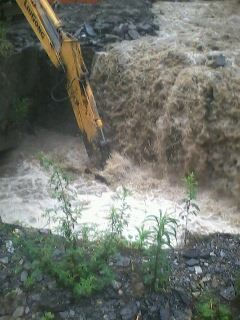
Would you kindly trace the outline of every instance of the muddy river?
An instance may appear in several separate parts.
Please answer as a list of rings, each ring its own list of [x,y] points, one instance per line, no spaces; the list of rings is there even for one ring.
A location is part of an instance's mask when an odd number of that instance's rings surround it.
[[[40,165],[38,158],[39,151],[43,152],[49,156],[57,159],[68,172],[74,172],[74,177],[72,181],[72,187],[77,193],[77,202],[85,206],[80,220],[81,224],[91,224],[103,231],[109,224],[108,216],[113,205],[120,206],[116,198],[116,193],[120,191],[123,185],[131,191],[131,195],[126,199],[130,206],[129,215],[129,224],[126,230],[126,235],[136,236],[136,227],[141,225],[147,215],[152,214],[158,214],[160,209],[178,219],[183,209],[181,202],[184,196],[184,189],[180,180],[179,185],[173,185],[166,179],[157,180],[149,170],[132,165],[130,170],[130,161],[116,154],[106,167],[106,175],[113,183],[109,185],[97,181],[93,175],[84,173],[89,162],[83,145],[79,136],[75,137],[71,135],[57,133],[44,129],[39,129],[37,134],[33,136],[26,136],[20,147],[16,150],[4,155],[1,160],[0,195],[0,215],[4,222],[13,223],[40,228],[50,228],[54,230],[55,224],[49,226],[46,219],[43,215],[45,211],[56,204],[49,194],[49,181],[50,175]],[[209,190],[204,190],[200,188],[197,202],[201,210],[199,214],[189,222],[189,229],[193,232],[204,234],[212,232],[223,232],[236,233],[240,231],[239,211],[230,200],[217,197]],[[182,223],[180,218],[178,229],[179,242],[182,236]],[[126,164],[130,173],[123,173],[122,169]]]

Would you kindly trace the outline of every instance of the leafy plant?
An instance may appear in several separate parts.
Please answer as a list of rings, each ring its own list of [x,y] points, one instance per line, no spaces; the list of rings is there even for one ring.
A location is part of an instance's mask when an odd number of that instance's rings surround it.
[[[165,249],[166,247],[171,248],[171,237],[176,238],[176,229],[177,221],[173,218],[169,217],[166,213],[164,214],[160,209],[159,216],[153,215],[149,215],[144,221],[151,223],[150,230],[150,238],[153,244],[152,245],[147,252],[148,252],[148,261],[144,263],[145,277],[145,283],[150,285],[155,291],[158,291],[165,287],[168,282],[170,272],[169,263],[168,263]]]
[[[7,38],[7,28],[5,24],[4,23],[0,23],[0,56],[5,57],[7,56],[12,48],[12,44],[11,43]]]
[[[192,173],[188,175],[184,178],[184,182],[186,191],[186,198],[183,199],[184,206],[184,210],[180,213],[180,217],[185,220],[184,239],[184,244],[186,245],[188,234],[188,224],[190,216],[195,216],[199,213],[200,209],[199,208],[195,202],[197,194],[197,181],[195,176],[193,172]]]
[[[126,187],[122,187],[121,191],[117,192],[116,199],[120,204],[118,207],[114,206],[111,209],[110,216],[109,214],[108,218],[110,222],[110,229],[112,234],[115,239],[121,239],[123,236],[123,231],[126,226],[128,226],[128,220],[129,216],[130,206],[127,201],[127,199],[131,194],[131,193]]]
[[[200,299],[196,307],[197,313],[197,319],[202,320],[231,320],[232,318],[231,313],[229,307],[225,304],[221,304],[219,300],[215,297],[209,293],[205,293]]]
[[[24,284],[24,285],[27,290],[33,288],[35,286],[36,280],[34,276],[34,274],[33,276],[32,274],[28,276]]]
[[[136,245],[139,250],[142,251],[149,237],[151,232],[149,230],[145,229],[145,225],[143,222],[142,225],[140,227],[136,227],[136,229],[138,233],[136,239]]]
[[[46,312],[46,314],[45,312],[42,318],[41,316],[41,320],[54,320],[55,318],[54,314],[50,312]]]
[[[78,235],[75,231],[75,226],[79,221],[83,207],[82,205],[73,206],[71,202],[76,202],[77,195],[75,191],[69,187],[70,179],[56,163],[44,155],[40,155],[40,160],[42,165],[51,173],[50,184],[50,188],[52,197],[56,199],[58,204],[54,208],[46,209],[45,215],[48,219],[49,224],[52,220],[58,223],[58,229],[59,234],[63,236],[71,246],[75,246],[77,239]]]

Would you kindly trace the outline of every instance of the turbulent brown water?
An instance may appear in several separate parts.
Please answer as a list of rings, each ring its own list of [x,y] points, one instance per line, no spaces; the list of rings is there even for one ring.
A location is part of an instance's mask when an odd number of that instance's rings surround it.
[[[141,168],[133,165],[129,159],[124,158],[118,154],[113,155],[103,174],[110,183],[110,186],[97,182],[92,175],[88,175],[84,173],[88,160],[80,138],[69,135],[65,135],[47,130],[39,129],[37,136],[26,136],[21,146],[16,150],[2,158],[0,184],[0,215],[5,222],[22,224],[39,228],[49,227],[43,215],[46,209],[54,206],[55,202],[49,195],[49,174],[41,167],[37,158],[37,153],[41,151],[58,160],[69,172],[74,173],[74,179],[72,185],[77,194],[77,202],[84,204],[85,209],[82,213],[81,223],[90,223],[101,229],[105,229],[108,225],[107,217],[112,206],[118,204],[115,199],[117,190],[123,185],[127,187],[132,191],[132,195],[128,198],[128,202],[131,207],[129,222],[126,234],[136,235],[136,226],[140,226],[146,216],[150,214],[158,214],[160,208],[177,218],[182,209],[180,201],[184,195],[184,191],[181,185],[173,185],[168,181],[155,179],[153,174],[149,168]],[[192,232],[206,233],[211,232],[240,232],[239,211],[227,200],[214,198],[212,192],[207,190],[199,192],[198,203],[202,212],[190,222],[189,227]],[[179,240],[181,237],[182,227],[180,222],[179,229]],[[54,229],[54,223],[50,227]]]
[[[154,9],[160,28],[158,37],[146,37],[131,42],[125,41],[112,46],[108,52],[99,54],[93,67],[92,78],[99,107],[104,111],[111,127],[114,147],[139,163],[154,163],[156,174],[160,176],[173,174],[179,178],[188,172],[195,171],[200,181],[205,181],[220,192],[233,196],[239,203],[240,185],[240,97],[238,93],[240,82],[239,46],[240,25],[239,4],[234,7],[232,2],[224,1],[214,1],[174,2],[160,1],[155,3]]]

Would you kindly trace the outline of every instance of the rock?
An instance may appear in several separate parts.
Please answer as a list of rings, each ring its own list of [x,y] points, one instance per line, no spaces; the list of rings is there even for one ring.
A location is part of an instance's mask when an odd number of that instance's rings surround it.
[[[4,271],[0,271],[0,283],[4,283],[4,282],[8,280],[6,279],[10,276],[9,275],[8,273]]]
[[[0,263],[4,264],[8,264],[9,263],[9,259],[6,255],[6,257],[0,258]]]
[[[119,27],[120,30],[123,35],[127,33],[129,29],[129,27],[127,23],[123,23],[125,24],[121,24]]]
[[[112,34],[105,34],[104,38],[108,41],[115,41],[113,42],[117,41],[121,41],[121,38],[119,36]],[[106,180],[103,182],[108,185],[109,185],[109,182]],[[97,178],[99,178],[99,174],[96,179],[100,180]]]
[[[69,317],[69,313],[66,311],[62,312],[60,312],[59,315],[61,319],[68,319]]]
[[[195,272],[195,268],[193,267],[188,267],[189,272],[191,272],[191,273]]]
[[[38,272],[35,277],[35,279],[39,282],[41,282],[42,281],[44,277],[42,273],[40,272]]]
[[[22,306],[18,306],[20,307],[17,307],[12,316],[13,316],[13,319],[16,319],[22,316],[23,316],[24,312],[24,309],[26,309]]]
[[[137,29],[139,32],[144,31],[142,32],[147,32],[149,33],[153,31],[153,28],[150,24],[146,23],[141,23],[137,24]]]
[[[207,282],[211,280],[211,276],[212,275],[208,274],[202,278],[202,282]]]
[[[16,288],[16,289],[9,292],[5,295],[1,301],[1,305],[2,311],[3,309],[5,313],[2,314],[13,314],[18,307],[21,306],[25,305],[26,301],[26,297],[22,290],[20,288]]]
[[[220,252],[220,257],[223,258],[227,255],[226,254],[222,249]]]
[[[124,320],[130,320],[135,319],[138,313],[138,309],[135,301],[131,301],[133,302],[128,303],[125,307],[120,310],[121,319]]]
[[[210,66],[214,68],[225,67],[226,65],[226,59],[224,55],[222,54],[215,53],[217,54],[208,55],[208,59],[210,60],[209,65]]]
[[[175,288],[175,291],[178,295],[182,301],[186,306],[190,306],[192,302],[192,300],[190,296],[187,292],[187,291],[184,290],[180,288]]]
[[[24,261],[22,258],[19,262],[19,265],[23,265]]]
[[[199,264],[199,260],[192,258],[186,262],[187,266],[191,267]]]
[[[86,23],[84,23],[84,27],[87,34],[88,35],[92,37],[96,37],[97,35],[94,30],[92,26],[90,24]]]
[[[222,273],[224,270],[224,268],[222,264],[218,263],[217,263],[215,267],[215,273]]]
[[[160,307],[159,316],[160,314],[160,320],[169,320],[171,315],[170,310],[169,304],[166,304],[165,307]]]
[[[31,309],[27,306],[25,309],[25,313],[26,315],[29,314],[30,310]]]
[[[52,310],[52,312],[63,312],[67,309],[66,308],[70,303],[70,298],[71,294],[68,292],[64,293],[64,296],[59,294],[57,295],[59,296],[52,295],[48,292],[44,292],[46,293],[42,293],[40,301],[37,304],[41,309],[45,309]]]
[[[201,252],[197,249],[189,249],[185,251],[182,254],[183,257],[189,259],[193,258],[194,259],[198,258],[200,253]]]
[[[49,281],[47,284],[47,288],[51,290],[57,287],[57,284],[55,280],[51,280],[53,281]]]
[[[49,229],[45,229],[41,228],[43,229],[39,229],[39,233],[45,235],[47,235],[51,234],[51,230]]]
[[[121,17],[120,17],[116,15],[110,15],[112,16],[108,16],[107,21],[108,19],[108,22],[113,24],[116,25],[120,23],[121,23],[122,20]]]
[[[202,274],[202,272],[203,272],[201,267],[199,266],[195,266],[194,269],[195,267],[195,272],[198,276],[198,274]]]
[[[135,297],[141,297],[143,296],[145,291],[145,287],[143,283],[144,282],[138,281],[133,283],[132,282],[132,287],[134,294]]]
[[[198,298],[201,294],[201,292],[199,291],[194,291],[196,292],[192,292],[193,297]]]
[[[30,300],[34,302],[38,302],[41,301],[41,294],[37,293],[36,294],[32,294],[30,297]]]
[[[70,310],[69,313],[70,316],[73,317],[75,316],[75,311],[74,310]]]
[[[112,25],[112,24],[107,22],[101,21],[99,21],[95,23],[94,28],[96,30],[100,33],[110,32],[111,31],[113,26]]]
[[[185,251],[182,254],[183,257],[189,259],[195,259],[200,258],[205,259],[209,258],[210,255],[208,251],[201,251],[198,249],[189,249]]]
[[[130,265],[131,259],[128,257],[122,256],[121,254],[117,254],[119,255],[116,255],[116,265],[119,267],[128,267]]]
[[[131,29],[128,31],[128,34],[132,40],[135,40],[140,38],[140,35],[137,30]]]
[[[211,285],[214,289],[218,287],[219,286],[219,282],[216,276],[213,276],[213,278],[211,284]]]
[[[189,309],[187,309],[183,311],[177,310],[174,312],[174,319],[177,320],[191,320],[192,318],[192,311]]]
[[[25,262],[23,266],[25,270],[30,271],[32,268],[32,264],[28,261],[26,262]]]
[[[28,276],[28,272],[24,270],[25,271],[22,271],[20,278],[21,282],[25,282],[27,280]]]
[[[121,287],[122,286],[121,283],[115,280],[112,281],[112,286],[114,290],[119,290]]]
[[[8,252],[9,253],[13,254],[14,252],[13,242],[11,240],[7,240],[6,243],[6,248]]]
[[[220,289],[220,294],[225,300],[229,301],[229,302],[234,300],[236,296],[236,293],[234,288],[232,284],[231,286],[228,287],[221,290]]]
[[[119,297],[120,296],[124,295],[123,294],[123,292],[121,288],[120,290],[118,290]]]

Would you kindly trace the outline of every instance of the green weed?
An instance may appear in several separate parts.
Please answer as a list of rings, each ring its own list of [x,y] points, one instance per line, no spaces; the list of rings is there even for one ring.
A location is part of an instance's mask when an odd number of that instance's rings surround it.
[[[113,206],[109,215],[108,218],[110,222],[110,230],[112,234],[113,237],[118,240],[123,238],[123,234],[124,228],[128,226],[128,221],[130,209],[131,209],[129,203],[128,205],[127,199],[131,194],[131,193],[126,187],[122,187],[121,191],[117,192],[116,199],[120,204],[119,206]]]
[[[152,242],[152,244],[147,251],[148,257],[148,261],[144,263],[144,275],[145,283],[151,286],[155,291],[159,291],[167,286],[170,273],[170,269],[165,249],[167,247],[171,247],[171,237],[176,238],[176,229],[177,221],[166,214],[163,214],[160,209],[159,216],[153,215],[148,216],[145,220],[153,225],[150,228],[150,234],[149,236]]]
[[[145,229],[145,225],[143,222],[142,225],[140,227],[136,227],[137,232],[138,232],[135,242],[136,247],[141,251],[142,251],[147,243],[149,237],[151,233],[149,230]]]
[[[41,318],[41,320],[54,320],[55,318],[54,314],[50,312],[48,312],[44,313],[44,314]]]
[[[209,293],[205,293],[200,299],[196,307],[197,313],[197,320],[230,320],[232,319],[231,312],[229,308],[226,304],[221,304],[219,300],[215,297]]]
[[[75,246],[79,234],[75,230],[75,226],[79,221],[83,209],[83,205],[79,204],[74,206],[72,202],[77,202],[77,197],[76,193],[70,186],[70,179],[58,165],[53,161],[44,155],[40,155],[40,159],[41,163],[45,169],[49,171],[51,175],[50,182],[50,188],[52,197],[57,200],[57,205],[54,207],[46,210],[45,215],[48,219],[49,224],[52,220],[53,221],[58,224],[57,230],[59,234],[63,236],[67,241],[70,246]]]
[[[199,213],[200,209],[199,208],[195,202],[197,194],[197,181],[195,176],[193,172],[192,173],[188,175],[184,178],[184,182],[186,191],[186,198],[183,199],[184,207],[184,211],[180,212],[180,216],[184,221],[185,219],[184,238],[184,243],[186,246],[189,231],[188,230],[188,224],[190,217],[191,216],[195,216]]]

